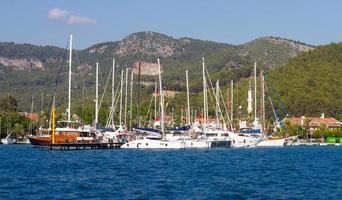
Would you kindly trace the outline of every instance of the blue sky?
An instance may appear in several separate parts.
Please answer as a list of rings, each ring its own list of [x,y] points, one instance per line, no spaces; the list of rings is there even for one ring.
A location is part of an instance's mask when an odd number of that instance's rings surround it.
[[[161,32],[176,38],[187,37],[237,44],[244,43],[261,36],[278,36],[297,40],[316,45],[324,44],[341,41],[342,33],[341,21],[342,17],[342,1],[334,0],[319,1],[309,0],[238,0],[234,1],[226,0],[124,0],[24,0],[1,0],[0,41],[12,41],[22,43],[30,43],[42,45],[55,45],[65,47],[69,33],[74,33],[76,48],[85,48],[98,42],[113,41],[120,40],[131,33],[147,30]]]

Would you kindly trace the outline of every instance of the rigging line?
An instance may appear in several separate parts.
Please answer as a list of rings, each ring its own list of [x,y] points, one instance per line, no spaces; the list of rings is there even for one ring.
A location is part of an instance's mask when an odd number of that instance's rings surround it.
[[[83,118],[84,120],[84,100],[87,99],[87,94],[85,82],[84,75],[87,72],[85,71],[79,74],[81,74],[82,85],[83,84],[82,90],[81,107],[81,117],[82,125],[84,125]],[[75,50],[76,62],[77,60],[78,67],[82,66],[81,65],[80,60],[78,55],[78,51]],[[75,43],[74,45],[75,49],[76,49]]]
[[[115,120],[112,118],[112,113],[115,112],[117,104],[119,101],[119,93],[120,81],[119,84],[117,86],[114,96],[114,108],[112,108],[110,112],[108,117],[107,118],[107,126],[109,126],[109,125],[111,121],[111,120]]]
[[[270,95],[268,95],[268,98],[270,102],[274,116],[275,116],[275,120],[278,122],[279,119],[275,111],[275,109],[272,101]],[[265,88],[267,93],[269,93],[268,87],[265,82]]]
[[[225,113],[227,117],[227,119],[231,127],[233,127],[232,122],[228,113],[228,110],[225,103],[223,103],[224,109],[225,109]],[[221,90],[220,88],[219,94],[220,92],[220,96],[223,102],[224,102],[224,98]],[[223,117],[223,114],[222,117],[224,121],[225,121]]]
[[[282,110],[281,110],[285,115],[285,117],[290,114],[288,110],[286,105],[284,105],[284,104],[281,97],[277,91],[273,88],[271,84],[268,84],[268,82],[270,82],[267,77],[265,71],[265,86],[268,88],[266,88],[269,95],[269,96],[271,95],[270,91],[272,90],[278,100],[277,102],[279,103]],[[269,91],[268,87],[269,85],[270,89]],[[280,116],[280,113],[279,114]]]
[[[49,108],[50,118],[51,120],[51,110],[52,106],[55,102],[55,98],[58,85],[58,84],[60,81],[60,77],[62,70],[62,69],[64,65],[66,56],[68,49],[67,49],[69,45],[69,42],[67,42],[67,45],[65,49],[62,61],[60,64],[60,65],[57,78],[55,82],[53,92],[52,97]]]
[[[145,118],[146,121],[144,123],[144,127],[145,125],[148,121],[149,114],[153,112],[150,112],[150,110],[152,103],[154,99],[153,94],[152,96],[149,104],[148,111]]]
[[[109,74],[108,72],[108,76],[105,87],[104,88],[101,98],[99,106],[99,111],[101,108],[101,107],[105,94],[105,93],[107,89],[108,84],[111,77],[112,69],[111,67]]]
[[[85,70],[82,74],[81,72],[81,77],[82,83],[84,88],[86,88],[85,80],[84,75],[86,72]],[[78,55],[78,51],[74,50],[75,52],[77,63],[80,68],[81,63],[80,62],[80,60]],[[85,95],[87,100],[87,90],[85,90]],[[75,43],[74,46],[76,49]]]

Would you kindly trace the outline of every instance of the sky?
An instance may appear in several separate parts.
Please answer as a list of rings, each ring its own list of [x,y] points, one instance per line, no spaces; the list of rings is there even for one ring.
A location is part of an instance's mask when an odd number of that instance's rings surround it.
[[[0,23],[0,41],[4,42],[29,43],[39,45],[53,45],[65,48],[70,32],[74,35],[75,47],[79,49],[86,48],[99,42],[114,41],[120,40],[132,33],[143,31],[153,31],[163,33],[176,38],[186,37],[235,44],[242,44],[263,36],[277,36],[296,40],[315,45],[320,45],[342,41],[342,28],[341,24],[342,14],[342,1],[337,0],[219,0],[98,0],[1,0]]]

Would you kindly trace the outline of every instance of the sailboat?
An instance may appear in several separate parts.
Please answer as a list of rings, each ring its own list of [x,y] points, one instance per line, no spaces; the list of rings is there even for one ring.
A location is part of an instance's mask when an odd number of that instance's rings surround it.
[[[11,133],[9,134],[4,138],[1,139],[1,143],[4,144],[15,144],[16,143],[16,139],[14,138],[12,138],[12,134]]]
[[[258,146],[256,147],[282,147],[286,145],[290,142],[291,142],[292,138],[288,137],[272,137],[268,137],[265,132],[266,131],[263,131],[264,135],[263,133],[262,141],[256,145]],[[266,87],[264,75],[263,71],[262,70],[260,74],[261,90],[261,112],[262,110],[261,116],[263,124],[263,126],[262,124],[263,130],[265,129],[265,123],[264,125],[265,117],[265,89]],[[274,109],[273,104],[270,98],[269,99],[272,106],[273,112],[275,116],[276,120],[278,120],[278,118]]]
[[[254,101],[254,119],[252,127],[241,127],[240,125],[240,129],[236,132],[230,134],[230,136],[232,140],[232,147],[238,148],[245,147],[254,147],[259,143],[262,141],[262,137],[261,130],[257,116],[257,110],[256,105],[257,107],[256,97],[257,99],[256,92],[257,82],[256,73],[256,69],[257,65],[255,61],[254,66],[254,100],[253,97],[253,93],[250,81],[248,92],[247,101],[247,111],[249,114],[253,113],[253,99]]]
[[[121,148],[134,149],[140,148],[147,149],[181,149],[186,147],[186,143],[182,141],[178,140],[170,140],[166,138],[165,126],[164,121],[164,96],[163,91],[161,74],[160,61],[161,60],[157,59],[158,69],[159,78],[160,104],[161,113],[160,128],[160,132],[162,136],[163,137],[155,137],[155,135],[151,135],[145,136],[142,137],[126,143],[121,146]]]
[[[55,129],[54,139],[51,134],[30,136],[28,137],[31,144],[34,145],[38,146],[45,145],[53,143],[66,143],[87,142],[92,142],[90,141],[86,141],[84,140],[89,140],[90,137],[80,137],[89,134],[88,130],[80,128],[75,128],[71,126],[72,121],[71,120],[71,78],[72,70],[71,72],[72,66],[72,35],[70,35],[69,40],[69,64],[68,85],[68,107],[67,112],[68,116],[67,125],[66,127],[59,127]],[[56,97],[54,93],[53,98]]]

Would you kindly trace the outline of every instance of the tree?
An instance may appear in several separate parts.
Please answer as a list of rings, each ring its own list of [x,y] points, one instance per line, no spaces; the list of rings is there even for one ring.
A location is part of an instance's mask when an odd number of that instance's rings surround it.
[[[2,98],[0,101],[0,112],[16,112],[17,110],[18,105],[17,100],[13,97],[9,95],[7,96],[9,97]]]
[[[23,125],[19,123],[15,123],[11,130],[11,131],[16,137],[18,140],[18,137],[23,135],[24,131]]]

